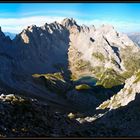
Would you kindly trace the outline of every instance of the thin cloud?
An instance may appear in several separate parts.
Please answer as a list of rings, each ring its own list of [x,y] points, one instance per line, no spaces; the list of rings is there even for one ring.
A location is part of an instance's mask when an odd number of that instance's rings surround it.
[[[45,24],[46,23],[50,23],[55,21],[60,22],[65,18],[63,17],[58,17],[42,16],[34,16],[32,17],[16,18],[0,18],[0,25],[2,28],[2,30],[8,32],[6,31],[11,32],[18,33],[22,31],[22,29],[26,28],[27,26],[34,25],[41,26]]]
[[[3,31],[17,33],[21,32],[22,30],[28,26],[33,25],[41,26],[45,24],[46,23],[50,23],[56,21],[60,23],[65,17],[63,16],[30,16],[32,17],[15,18],[0,18],[0,26],[1,26]],[[140,30],[140,21],[134,22],[127,21],[113,20],[107,20],[99,19],[87,20],[76,18],[75,19],[79,25],[80,25],[84,24],[90,26],[88,25],[93,25],[97,28],[103,24],[111,24],[117,30],[123,32],[127,32],[136,31]]]
[[[43,11],[39,10],[41,11],[37,11],[27,12],[21,13],[22,16],[30,16],[41,15],[39,14],[44,15],[50,14],[51,16],[61,14],[61,16],[67,16],[65,15],[70,16],[75,16],[73,17],[81,15],[83,16],[83,13],[76,11],[61,10],[48,10],[44,11],[43,9]]]

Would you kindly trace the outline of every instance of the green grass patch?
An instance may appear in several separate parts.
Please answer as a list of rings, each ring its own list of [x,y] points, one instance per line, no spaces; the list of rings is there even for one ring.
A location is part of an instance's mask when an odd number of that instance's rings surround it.
[[[42,76],[43,76],[47,79],[51,79],[49,80],[54,79],[65,81],[64,80],[64,79],[61,73],[60,72],[51,74],[50,73],[46,74],[37,74],[31,75],[35,78],[38,78]]]
[[[136,73],[136,80],[132,83],[136,83],[140,81],[140,71]]]
[[[133,52],[133,48],[131,48],[128,46],[129,47],[125,49],[121,49],[121,57],[123,62],[126,69],[131,75],[130,77],[136,72],[140,69],[140,51],[136,52]]]
[[[124,83],[125,79],[124,77],[123,77],[118,73],[114,70],[112,69],[106,69],[101,75],[100,79],[97,81],[96,85],[101,85],[105,87],[106,88],[112,88],[114,86],[120,85]]]
[[[126,71],[122,73],[121,76],[125,78],[126,79],[130,78],[134,73],[134,71]]]
[[[95,52],[97,53],[93,52],[92,55],[94,57],[100,60],[100,61],[104,61],[105,58],[103,54],[99,52]]]
[[[86,84],[83,84],[75,86],[75,89],[78,90],[83,90],[90,89],[92,88],[88,85]]]
[[[86,61],[81,59],[76,62],[76,67],[75,65],[76,70],[83,70],[87,69],[92,70],[91,63],[88,61]]]

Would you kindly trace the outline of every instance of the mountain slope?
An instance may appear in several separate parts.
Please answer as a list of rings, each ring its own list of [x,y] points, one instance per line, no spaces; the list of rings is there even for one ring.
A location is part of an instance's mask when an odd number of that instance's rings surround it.
[[[112,95],[111,99],[106,101],[97,108],[99,109],[106,109],[104,108],[114,109],[118,108],[122,106],[125,106],[130,102],[134,100],[135,100],[136,96],[136,95],[140,93],[140,72],[138,72],[130,78],[125,81],[125,85],[123,89],[119,90],[121,91],[119,92],[113,96]]]

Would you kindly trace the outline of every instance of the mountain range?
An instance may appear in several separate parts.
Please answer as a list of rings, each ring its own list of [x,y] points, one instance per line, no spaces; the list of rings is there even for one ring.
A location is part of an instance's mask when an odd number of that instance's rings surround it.
[[[110,25],[103,25],[98,28],[94,26],[78,25],[76,21],[72,18],[65,18],[61,23],[55,22],[49,24],[46,23],[40,27],[33,25],[27,27],[14,37],[10,38],[7,33],[3,33],[0,28],[0,82],[1,88],[6,89],[9,93],[13,93],[16,95],[36,99],[41,103],[49,104],[56,112],[58,111],[67,113],[71,112],[78,116],[74,119],[80,123],[87,122],[101,118],[101,123],[108,119],[106,127],[109,124],[108,115],[105,114],[111,114],[112,110],[116,110],[136,101],[136,97],[140,91],[139,87],[140,83],[140,77],[139,73],[140,65],[140,52],[139,41],[134,37],[116,31],[114,27]],[[118,124],[116,129],[120,131],[121,126]],[[126,130],[124,133],[120,134],[121,135],[126,134]],[[124,124],[129,127],[130,124]],[[115,135],[119,135],[116,131]],[[113,135],[112,131],[110,135]]]

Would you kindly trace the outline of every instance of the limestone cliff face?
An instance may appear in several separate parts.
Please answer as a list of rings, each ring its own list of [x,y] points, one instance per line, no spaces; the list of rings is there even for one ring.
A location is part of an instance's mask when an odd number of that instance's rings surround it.
[[[127,62],[129,58],[128,53],[129,51],[133,55],[136,53],[140,54],[140,50],[136,44],[127,37],[127,35],[117,32],[113,27],[108,25],[104,25],[97,29],[96,29],[92,27],[80,27],[75,24],[74,27],[72,26],[75,30],[73,30],[75,31],[70,33],[70,38],[71,42],[70,43],[69,54],[70,68],[72,72],[75,75],[79,75],[77,76],[90,74],[96,76],[98,72],[102,73],[105,69],[107,69],[111,68],[120,73],[121,73],[128,70]],[[80,28],[81,30],[78,29]]]

